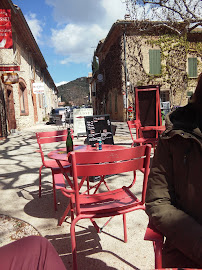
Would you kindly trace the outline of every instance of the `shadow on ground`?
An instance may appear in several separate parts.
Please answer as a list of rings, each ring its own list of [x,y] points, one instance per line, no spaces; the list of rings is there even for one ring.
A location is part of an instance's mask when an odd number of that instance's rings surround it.
[[[138,270],[138,268],[134,266],[116,254],[102,249],[100,242],[99,234],[97,234],[94,227],[90,226],[87,228],[77,225],[81,230],[78,232],[76,232],[77,253],[77,257],[78,269],[87,270],[102,270],[107,269],[112,270],[116,270],[118,269],[107,265],[106,263],[101,260],[90,257],[97,253],[99,253],[105,256],[112,257],[110,256],[116,257],[117,261],[122,261],[125,265],[134,269]],[[58,235],[47,235],[45,236],[53,245],[62,259],[67,268],[68,269],[72,269],[72,263],[71,242],[71,238],[69,232],[68,234]],[[95,255],[98,256],[100,255]]]

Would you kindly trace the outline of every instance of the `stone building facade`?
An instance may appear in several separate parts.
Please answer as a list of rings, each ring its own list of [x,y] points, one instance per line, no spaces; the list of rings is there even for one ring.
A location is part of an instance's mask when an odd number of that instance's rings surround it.
[[[5,137],[10,133],[16,130],[21,130],[26,127],[32,127],[35,123],[40,122],[46,117],[51,110],[51,108],[57,107],[58,102],[57,99],[57,89],[52,78],[47,69],[47,65],[39,48],[23,15],[20,9],[9,0],[2,0],[1,5],[1,9],[11,9],[12,38],[13,40],[13,49],[0,49],[0,67],[2,71],[0,71],[0,76],[6,73],[10,73],[10,71],[4,71],[11,67],[18,70],[13,72],[17,73],[19,77],[19,82],[12,84],[5,84],[1,78],[0,82],[0,137]],[[43,83],[44,87],[44,93],[36,94],[33,88],[33,83]]]
[[[91,82],[92,100],[94,111],[98,114],[109,113],[112,120],[126,121],[127,117],[127,107],[134,104],[134,87],[145,85],[159,85],[161,101],[170,101],[171,108],[177,106],[182,106],[186,104],[190,96],[194,91],[197,81],[198,74],[202,73],[202,30],[198,29],[191,33],[181,36],[177,35],[174,31],[164,26],[159,22],[136,22],[135,21],[118,21],[114,23],[105,39],[99,42],[95,54],[98,58],[99,62],[99,69],[93,74],[93,78]],[[176,28],[183,28],[184,24],[176,24]]]

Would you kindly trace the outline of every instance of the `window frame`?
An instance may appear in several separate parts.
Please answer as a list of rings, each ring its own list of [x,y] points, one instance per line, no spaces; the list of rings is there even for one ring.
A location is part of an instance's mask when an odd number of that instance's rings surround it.
[[[20,113],[20,116],[28,116],[29,114],[28,104],[27,89],[26,85],[23,79],[21,78],[20,77],[19,82],[18,90],[19,96]]]
[[[160,92],[160,96],[161,102],[165,102],[170,101],[170,94],[169,90],[161,90]]]

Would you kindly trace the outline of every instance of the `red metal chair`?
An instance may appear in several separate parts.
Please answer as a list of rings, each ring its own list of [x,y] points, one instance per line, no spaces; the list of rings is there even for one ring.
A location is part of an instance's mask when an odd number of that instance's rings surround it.
[[[94,220],[95,218],[110,217],[118,215],[123,215],[124,233],[124,241],[127,242],[126,217],[126,213],[140,209],[145,210],[145,196],[149,169],[151,146],[147,145],[136,147],[110,151],[80,152],[71,152],[69,159],[72,165],[73,185],[73,189],[69,189],[62,188],[61,191],[66,197],[70,198],[71,216],[72,221],[70,230],[71,234],[71,240],[73,259],[73,269],[77,269],[76,241],[75,236],[75,224],[81,219],[90,219],[98,233],[100,229]],[[132,183],[128,186],[124,186],[118,189],[100,193],[93,194],[79,193],[79,187],[78,178],[82,176],[102,176],[114,174],[121,174],[129,171],[133,172],[133,178]],[[142,188],[142,195],[140,199],[135,196],[131,189],[134,186],[136,178],[136,170],[144,171],[144,174]]]
[[[162,267],[162,250],[164,238],[162,234],[149,222],[149,224],[148,224],[144,238],[144,240],[152,241],[153,243],[154,250],[155,256],[155,269],[161,269]]]
[[[151,144],[154,149],[155,149],[157,141],[156,138],[144,138],[143,133],[141,128],[141,124],[140,120],[129,120],[131,121],[127,121],[128,126],[131,137],[133,142],[132,143],[131,147],[138,145]],[[134,136],[136,132],[136,138],[135,140]]]
[[[41,132],[36,133],[37,140],[39,147],[39,151],[41,155],[42,163],[42,165],[39,170],[39,197],[41,197],[41,172],[43,167],[51,169],[52,175],[53,187],[54,203],[54,207],[56,211],[57,209],[56,189],[58,189],[65,186],[65,181],[60,169],[56,161],[55,160],[45,159],[45,155],[43,150],[42,147],[43,144],[55,143],[56,142],[66,141],[67,134],[67,130],[59,130],[61,131]],[[67,168],[71,165],[67,162],[63,162],[63,166],[65,166],[66,170],[66,172],[71,171]],[[71,130],[72,135],[73,134],[73,130]]]

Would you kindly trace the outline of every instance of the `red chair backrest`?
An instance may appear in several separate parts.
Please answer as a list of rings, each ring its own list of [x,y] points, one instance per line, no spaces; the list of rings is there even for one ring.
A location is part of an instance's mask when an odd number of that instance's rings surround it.
[[[145,201],[145,196],[148,176],[149,172],[150,154],[151,150],[151,146],[147,145],[143,146],[139,146],[132,148],[127,148],[119,150],[104,151],[86,152],[71,152],[70,155],[69,160],[72,164],[72,169],[76,201],[77,213],[81,212],[80,211],[79,202],[79,193],[78,182],[77,178],[81,176],[96,176],[118,174],[133,171],[135,176],[135,170],[144,170],[142,196],[141,200],[143,205]]]
[[[67,130],[57,130],[59,131],[44,132],[40,132],[36,133],[37,141],[38,143],[42,144],[46,143],[50,143],[62,141],[65,141],[67,136]],[[71,128],[71,134],[73,137],[73,131]]]
[[[132,140],[134,140],[133,135],[132,129],[136,129],[136,139],[141,138],[139,137],[143,137],[142,130],[141,132],[140,126],[141,128],[141,124],[140,120],[129,120],[131,121],[127,121],[127,122],[131,136]]]
[[[42,144],[53,143],[57,142],[66,141],[67,135],[67,129],[65,130],[61,130],[46,132],[40,132],[36,133],[37,141],[39,145],[42,161],[43,163],[44,161],[44,154],[41,146]],[[71,134],[73,140],[73,131],[71,128]]]

